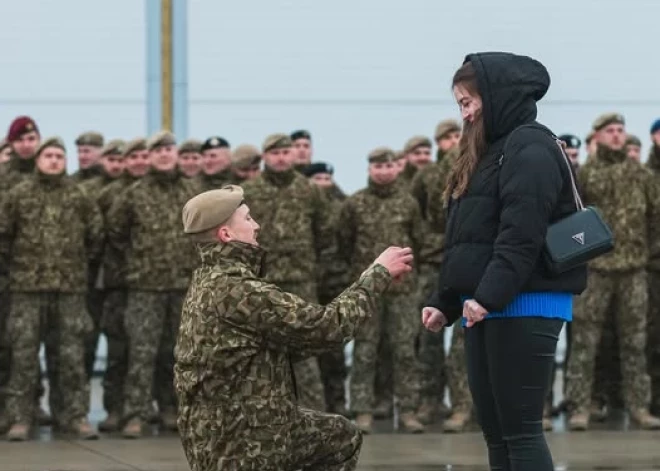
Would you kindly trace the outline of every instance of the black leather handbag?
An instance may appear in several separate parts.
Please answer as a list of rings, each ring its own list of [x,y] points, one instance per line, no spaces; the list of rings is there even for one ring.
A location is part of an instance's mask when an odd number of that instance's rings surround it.
[[[551,273],[557,275],[587,263],[599,256],[611,252],[614,248],[614,239],[611,231],[596,208],[584,206],[578,191],[569,160],[559,139],[553,136],[560,150],[569,172],[573,194],[577,208],[576,212],[549,226],[547,231],[543,253],[545,264]]]

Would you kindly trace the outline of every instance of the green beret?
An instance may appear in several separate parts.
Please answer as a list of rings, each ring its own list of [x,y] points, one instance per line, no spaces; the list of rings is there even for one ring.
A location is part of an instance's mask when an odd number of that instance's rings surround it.
[[[175,135],[168,131],[160,131],[152,136],[149,140],[147,144],[147,150],[152,151],[160,147],[169,146],[176,146],[176,140]]]
[[[38,148],[35,155],[38,156],[47,148],[51,147],[55,147],[60,149],[66,153],[66,148],[64,143],[62,139],[58,137],[50,137],[52,138],[45,139]]]
[[[432,148],[432,143],[430,139],[424,136],[414,136],[407,141],[404,147],[403,152],[405,154],[412,152],[420,147],[427,147]]]
[[[625,125],[625,120],[622,114],[615,113],[607,113],[598,117],[594,122],[592,127],[594,131],[598,131],[611,124],[618,124]]]
[[[110,141],[105,145],[101,151],[101,156],[114,155],[120,156],[124,157],[124,152],[125,142],[120,139],[115,139]]]
[[[93,131],[89,131],[82,134],[76,139],[75,144],[78,146],[83,146],[104,147],[104,138],[102,134],[98,132]]]
[[[437,125],[435,130],[434,137],[436,141],[444,137],[448,134],[452,132],[461,132],[461,126],[459,122],[452,119],[442,121]]]
[[[123,154],[125,157],[136,151],[142,151],[147,149],[147,144],[146,139],[142,138],[135,138],[127,143],[124,148]]]
[[[629,134],[626,139],[625,144],[627,146],[632,145],[640,147],[642,146],[641,141],[637,136],[630,134]]]
[[[179,154],[188,153],[201,153],[202,143],[200,140],[190,139],[185,141],[179,146],[178,151]]]
[[[398,159],[396,159],[396,153],[392,149],[385,147],[378,147],[369,153],[368,158],[369,163],[384,163],[393,162]]]
[[[264,153],[275,149],[288,148],[292,147],[292,142],[290,136],[283,134],[274,134],[267,137],[263,143],[262,150]]]
[[[259,164],[261,161],[261,154],[257,147],[248,144],[244,144],[237,147],[232,153],[231,157],[232,167],[239,169],[247,169]]]
[[[228,185],[223,188],[209,191],[199,194],[188,201],[185,205],[182,212],[182,219],[185,234],[196,234],[205,232],[219,226],[228,220],[243,202],[243,190],[240,186],[234,185]]]

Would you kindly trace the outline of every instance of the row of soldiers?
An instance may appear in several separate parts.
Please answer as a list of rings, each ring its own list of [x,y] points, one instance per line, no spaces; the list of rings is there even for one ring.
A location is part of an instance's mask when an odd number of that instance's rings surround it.
[[[472,408],[464,367],[462,330],[454,328],[450,354],[445,362],[443,336],[420,328],[418,312],[432,290],[441,260],[445,213],[442,197],[444,183],[455,157],[461,126],[452,120],[440,122],[435,131],[436,162],[432,158],[433,141],[421,135],[409,139],[401,152],[379,147],[368,155],[369,186],[347,198],[333,182],[331,165],[312,161],[312,136],[305,131],[268,136],[260,150],[247,144],[232,149],[221,136],[178,145],[171,133],[159,133],[148,140],[105,142],[99,133],[85,133],[77,139],[80,171],[65,177],[65,149],[59,138],[42,141],[35,121],[23,116],[12,123],[8,135],[9,161],[2,168],[2,210],[0,217],[0,283],[2,323],[7,327],[0,343],[0,371],[10,372],[0,383],[6,397],[5,415],[11,440],[26,440],[38,415],[39,386],[38,345],[45,342],[53,426],[89,439],[98,436],[85,417],[89,407],[89,383],[100,331],[108,338],[108,354],[103,403],[109,416],[98,427],[103,431],[121,430],[124,437],[139,437],[154,415],[153,402],[158,403],[158,420],[165,429],[175,430],[176,403],[172,390],[172,356],[183,296],[195,264],[192,246],[181,234],[180,208],[195,194],[231,183],[241,184],[254,218],[263,226],[259,242],[267,251],[264,276],[271,282],[310,301],[328,303],[388,245],[412,246],[416,254],[417,275],[394,287],[377,317],[361,330],[355,342],[349,392],[351,412],[361,430],[370,432],[374,417],[391,415],[396,397],[401,429],[421,433],[426,425],[443,417],[446,431],[462,431],[471,418]],[[344,383],[347,376],[342,345],[333,352],[293,365],[301,405],[348,415]],[[609,186],[595,186],[591,197],[601,204],[628,204],[611,185],[631,182],[615,178],[609,164],[623,165],[598,145],[600,132],[613,123],[600,120],[588,142],[593,147],[585,169],[595,166],[596,181],[607,181]],[[574,349],[568,396],[581,398],[570,419],[574,430],[584,415],[583,392],[593,374],[593,360],[582,346]],[[599,339],[603,324],[582,326],[574,335],[577,346],[584,337]],[[641,414],[646,401],[626,402],[643,424],[653,425],[653,417]],[[577,169],[575,136],[563,136]],[[626,384],[643,382],[644,372],[637,368]],[[626,245],[619,242],[614,257],[627,258]],[[446,387],[450,392],[451,411],[442,406]],[[637,355],[626,354],[626,362],[633,358],[645,369]],[[627,395],[641,398],[645,392],[639,391]],[[653,396],[657,408],[657,379]]]

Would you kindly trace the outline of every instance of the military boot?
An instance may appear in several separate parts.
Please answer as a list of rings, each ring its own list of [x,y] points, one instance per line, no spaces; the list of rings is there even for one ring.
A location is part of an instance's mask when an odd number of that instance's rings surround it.
[[[368,434],[372,433],[373,429],[373,414],[358,414],[355,422],[358,429],[364,433]]]
[[[89,422],[86,418],[74,420],[68,428],[69,432],[76,435],[78,439],[85,440],[94,440],[99,439],[99,434],[93,428]]]
[[[582,412],[578,412],[570,415],[568,426],[569,430],[574,431],[584,431],[588,430],[589,426],[589,422],[590,418],[588,413]]]
[[[401,430],[408,433],[417,434],[424,433],[425,429],[424,425],[418,421],[415,413],[409,412],[411,413],[404,413],[400,415],[399,421],[402,428]]]
[[[456,411],[443,423],[443,431],[446,433],[460,433],[464,432],[467,425],[470,419],[471,415],[469,411]]]
[[[420,406],[417,411],[416,415],[418,420],[425,425],[429,425],[433,423],[437,420],[438,414],[438,401],[430,398],[424,398]]]
[[[651,415],[649,411],[645,409],[638,409],[630,412],[630,417],[634,422],[638,424],[641,429],[646,430],[660,430],[660,418]]]
[[[164,411],[160,416],[160,422],[163,428],[168,431],[178,432],[177,419],[177,414],[171,411]]]
[[[129,439],[136,439],[142,437],[143,428],[143,424],[140,418],[133,418],[123,427],[122,432],[122,437]]]
[[[29,439],[30,431],[30,425],[23,423],[19,423],[11,426],[11,427],[7,435],[7,440],[17,442],[22,441],[26,441]]]
[[[111,412],[104,420],[99,423],[98,427],[101,432],[114,432],[118,430],[119,426],[120,418],[118,414]]]
[[[377,405],[374,408],[374,412],[373,414],[375,418],[380,419],[387,419],[393,417],[393,403],[391,399],[389,400],[383,400],[379,401]]]

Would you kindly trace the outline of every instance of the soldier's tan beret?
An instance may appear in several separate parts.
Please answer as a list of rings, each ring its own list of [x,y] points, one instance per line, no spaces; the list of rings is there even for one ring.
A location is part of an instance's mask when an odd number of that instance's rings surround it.
[[[387,147],[379,147],[369,152],[368,159],[369,163],[381,163],[394,162],[396,159],[396,153],[391,149]]]
[[[147,149],[147,143],[146,139],[142,138],[136,138],[126,143],[124,149],[124,153],[123,151],[124,156],[127,156],[134,152],[138,151],[142,151]]]
[[[185,141],[179,146],[178,151],[179,154],[188,153],[201,153],[202,143],[200,140],[190,139]]]
[[[223,188],[209,191],[199,194],[188,201],[185,205],[182,212],[182,218],[185,234],[191,234],[202,233],[219,226],[228,220],[236,210],[243,202],[243,190],[240,186],[234,185],[228,185]]]
[[[625,120],[622,114],[616,113],[607,113],[598,117],[594,122],[592,127],[594,131],[598,131],[611,124],[620,124],[625,125]]]
[[[262,148],[262,152],[267,152],[271,150],[292,147],[292,141],[289,135],[279,133],[277,134],[273,134],[267,137],[263,143]]]
[[[124,157],[125,142],[120,139],[115,139],[110,141],[105,145],[101,151],[101,156],[116,155]]]
[[[176,139],[173,133],[166,131],[160,131],[152,136],[147,143],[147,150],[152,151],[160,147],[167,146],[172,146],[176,145]]]
[[[439,123],[436,127],[434,135],[434,138],[436,141],[444,137],[449,133],[454,132],[461,132],[461,126],[459,122],[452,119],[447,119],[449,120],[444,120]]]
[[[104,147],[104,138],[102,134],[98,132],[94,131],[90,131],[83,133],[76,139],[75,144],[78,146],[83,146]]]
[[[47,148],[51,147],[55,147],[60,149],[66,153],[66,148],[64,142],[61,138],[57,137],[51,137],[44,140],[38,148],[35,155],[38,156]]]
[[[625,142],[625,146],[632,145],[640,147],[642,146],[641,141],[637,136],[630,134],[628,134]]]
[[[432,143],[430,139],[424,136],[414,136],[408,140],[405,144],[403,151],[404,154],[407,154],[421,147],[427,147],[432,148]]]
[[[249,168],[261,162],[261,154],[257,147],[247,144],[242,144],[235,148],[231,156],[231,160],[233,168],[244,169]]]

